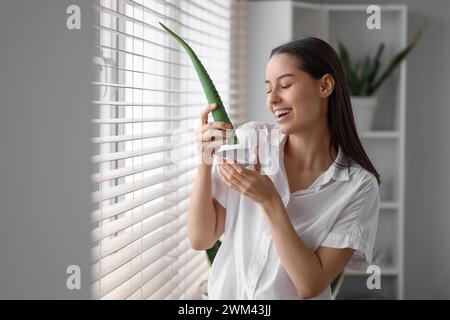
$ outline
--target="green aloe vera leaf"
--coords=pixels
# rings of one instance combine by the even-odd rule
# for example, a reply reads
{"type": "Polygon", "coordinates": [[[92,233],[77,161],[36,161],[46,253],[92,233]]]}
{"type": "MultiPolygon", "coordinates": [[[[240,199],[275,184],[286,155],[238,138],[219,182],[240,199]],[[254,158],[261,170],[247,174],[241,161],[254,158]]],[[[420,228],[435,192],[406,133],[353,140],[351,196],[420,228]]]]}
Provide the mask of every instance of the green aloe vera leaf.
{"type": "Polygon", "coordinates": [[[415,35],[413,39],[408,46],[398,53],[391,59],[387,66],[384,70],[380,77],[376,80],[371,89],[370,95],[378,89],[378,88],[383,82],[400,64],[409,54],[412,50],[418,43],[427,24],[423,24],[419,29],[415,35]]]}
{"type": "Polygon", "coordinates": [[[213,263],[213,262],[218,251],[221,245],[222,244],[220,240],[217,240],[215,244],[210,248],[206,250],[207,256],[211,267],[213,263]]]}
{"type": "MultiPolygon", "coordinates": [[[[198,76],[209,104],[216,103],[218,104],[218,107],[212,111],[212,114],[214,121],[226,122],[232,124],[225,109],[222,101],[216,89],[214,84],[205,68],[193,50],[183,39],[160,22],[158,23],[181,44],[181,46],[185,49],[193,64],[198,76]]],[[[232,144],[238,144],[238,138],[234,133],[234,137],[232,140],[232,144]]]]}

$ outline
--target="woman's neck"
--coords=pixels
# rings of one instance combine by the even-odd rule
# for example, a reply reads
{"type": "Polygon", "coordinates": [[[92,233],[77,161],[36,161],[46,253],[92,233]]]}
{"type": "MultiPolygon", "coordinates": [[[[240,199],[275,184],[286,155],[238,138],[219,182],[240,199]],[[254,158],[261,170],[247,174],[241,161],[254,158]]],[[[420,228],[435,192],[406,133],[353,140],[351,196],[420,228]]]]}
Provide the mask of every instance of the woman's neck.
{"type": "Polygon", "coordinates": [[[291,134],[288,135],[286,143],[284,147],[284,155],[287,161],[291,162],[300,172],[305,171],[323,171],[329,168],[336,158],[337,152],[334,147],[332,147],[330,156],[329,148],[331,136],[327,127],[326,130],[314,130],[306,132],[291,134]]]}

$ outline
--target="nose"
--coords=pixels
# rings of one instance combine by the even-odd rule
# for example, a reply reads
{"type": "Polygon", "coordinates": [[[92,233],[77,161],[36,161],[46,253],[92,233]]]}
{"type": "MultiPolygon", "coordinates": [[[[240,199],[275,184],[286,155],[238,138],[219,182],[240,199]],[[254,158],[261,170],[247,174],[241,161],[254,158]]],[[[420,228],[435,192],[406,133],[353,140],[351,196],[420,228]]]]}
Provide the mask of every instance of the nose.
{"type": "Polygon", "coordinates": [[[270,93],[267,94],[267,102],[269,105],[270,106],[280,102],[281,98],[280,97],[277,90],[273,88],[270,93]]]}

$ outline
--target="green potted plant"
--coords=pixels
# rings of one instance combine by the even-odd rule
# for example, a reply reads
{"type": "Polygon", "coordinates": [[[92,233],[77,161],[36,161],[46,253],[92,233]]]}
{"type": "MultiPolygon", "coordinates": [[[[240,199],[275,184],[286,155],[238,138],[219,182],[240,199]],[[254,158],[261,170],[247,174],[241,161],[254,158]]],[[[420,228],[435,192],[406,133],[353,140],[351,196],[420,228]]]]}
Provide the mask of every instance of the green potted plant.
{"type": "Polygon", "coordinates": [[[339,40],[338,45],[339,54],[346,76],[348,85],[350,92],[353,111],[358,130],[369,130],[372,128],[373,116],[378,103],[377,98],[374,94],[379,89],[380,85],[384,82],[409,54],[419,41],[426,25],[422,25],[417,32],[412,40],[407,47],[400,51],[392,57],[381,73],[379,73],[380,69],[380,60],[385,46],[384,42],[380,44],[376,53],[373,57],[367,55],[363,60],[359,61],[355,64],[352,64],[350,55],[346,47],[339,40]]]}

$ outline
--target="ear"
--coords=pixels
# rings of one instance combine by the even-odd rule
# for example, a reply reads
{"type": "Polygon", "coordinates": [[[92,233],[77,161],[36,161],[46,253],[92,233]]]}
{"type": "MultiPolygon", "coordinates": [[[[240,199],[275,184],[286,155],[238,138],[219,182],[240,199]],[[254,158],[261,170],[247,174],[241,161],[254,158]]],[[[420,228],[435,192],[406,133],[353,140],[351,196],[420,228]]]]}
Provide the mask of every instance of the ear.
{"type": "Polygon", "coordinates": [[[320,82],[320,95],[322,99],[324,99],[331,95],[332,91],[333,92],[335,84],[334,77],[333,79],[332,75],[327,73],[328,74],[323,75],[321,79],[319,80],[320,82]]]}

